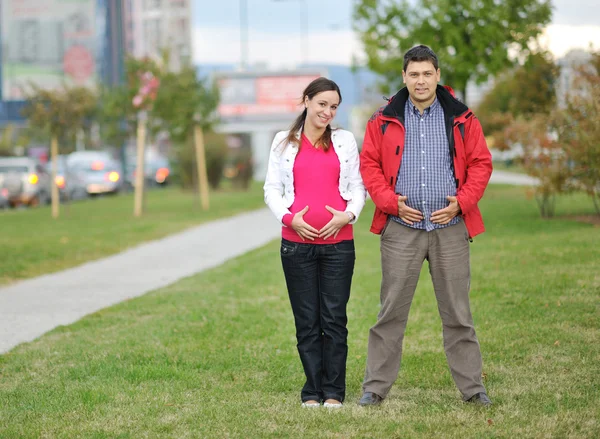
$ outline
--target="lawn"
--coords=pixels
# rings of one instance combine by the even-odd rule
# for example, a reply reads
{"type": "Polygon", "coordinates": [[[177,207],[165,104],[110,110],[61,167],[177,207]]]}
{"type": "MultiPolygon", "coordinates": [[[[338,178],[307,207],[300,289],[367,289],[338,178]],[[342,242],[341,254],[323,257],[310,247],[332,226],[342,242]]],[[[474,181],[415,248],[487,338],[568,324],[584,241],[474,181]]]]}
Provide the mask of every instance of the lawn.
{"type": "MultiPolygon", "coordinates": [[[[301,409],[298,396],[304,377],[295,347],[293,324],[278,253],[277,241],[209,271],[94,314],[68,327],[61,327],[0,357],[0,438],[290,438],[600,438],[600,318],[599,227],[563,219],[540,220],[534,202],[527,199],[522,188],[497,186],[489,188],[482,203],[488,231],[472,243],[472,308],[484,358],[485,383],[495,406],[486,409],[462,403],[448,371],[442,347],[441,326],[430,280],[424,267],[409,320],[401,373],[387,400],[378,408],[357,407],[364,370],[368,329],[376,320],[380,279],[378,238],[367,231],[373,206],[369,203],[356,229],[357,265],[349,308],[348,396],[344,409],[336,411],[301,409]]],[[[591,203],[581,195],[562,197],[557,206],[557,215],[590,213],[591,203]]]]}
{"type": "Polygon", "coordinates": [[[133,194],[96,198],[61,206],[61,215],[57,220],[52,220],[50,207],[0,211],[0,222],[2,229],[0,236],[0,285],[68,268],[122,251],[138,244],[163,237],[207,221],[262,207],[262,185],[256,183],[247,191],[222,190],[211,194],[209,211],[202,211],[193,193],[183,192],[177,188],[170,188],[148,191],[146,195],[146,211],[142,218],[133,218],[133,194]]]}

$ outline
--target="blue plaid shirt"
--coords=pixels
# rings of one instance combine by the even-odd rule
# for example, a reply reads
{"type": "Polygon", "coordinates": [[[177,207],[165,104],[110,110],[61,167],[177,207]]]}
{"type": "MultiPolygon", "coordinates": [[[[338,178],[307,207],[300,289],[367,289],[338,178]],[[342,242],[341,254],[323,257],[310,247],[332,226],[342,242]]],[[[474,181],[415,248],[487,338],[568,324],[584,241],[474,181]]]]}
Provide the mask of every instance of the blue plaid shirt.
{"type": "Polygon", "coordinates": [[[435,224],[430,221],[431,214],[436,211],[447,207],[449,203],[446,197],[456,195],[455,181],[449,151],[448,139],[446,133],[443,109],[436,97],[432,105],[424,111],[422,115],[408,98],[405,107],[405,144],[400,168],[395,189],[395,193],[407,196],[406,205],[422,212],[425,219],[412,225],[407,224],[398,217],[392,216],[392,220],[409,227],[430,231],[458,223],[460,219],[459,215],[445,225],[435,224]]]}

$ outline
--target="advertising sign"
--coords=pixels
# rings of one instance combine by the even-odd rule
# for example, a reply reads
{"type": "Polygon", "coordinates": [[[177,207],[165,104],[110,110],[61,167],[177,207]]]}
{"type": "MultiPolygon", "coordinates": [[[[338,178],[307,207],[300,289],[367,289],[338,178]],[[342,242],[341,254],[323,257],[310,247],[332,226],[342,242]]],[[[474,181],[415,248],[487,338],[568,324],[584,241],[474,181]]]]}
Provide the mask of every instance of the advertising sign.
{"type": "Polygon", "coordinates": [[[254,74],[250,73],[238,74],[219,74],[218,82],[221,98],[218,113],[224,121],[232,120],[239,121],[254,121],[280,119],[290,119],[290,115],[295,115],[300,111],[302,92],[311,81],[322,75],[315,73],[298,73],[289,72],[282,74],[254,74]]]}
{"type": "Polygon", "coordinates": [[[97,31],[96,26],[97,0],[2,0],[0,4],[1,10],[2,69],[2,91],[4,100],[21,100],[30,83],[34,83],[43,88],[55,88],[63,83],[89,86],[94,86],[98,75],[96,59],[97,47],[97,31]]]}

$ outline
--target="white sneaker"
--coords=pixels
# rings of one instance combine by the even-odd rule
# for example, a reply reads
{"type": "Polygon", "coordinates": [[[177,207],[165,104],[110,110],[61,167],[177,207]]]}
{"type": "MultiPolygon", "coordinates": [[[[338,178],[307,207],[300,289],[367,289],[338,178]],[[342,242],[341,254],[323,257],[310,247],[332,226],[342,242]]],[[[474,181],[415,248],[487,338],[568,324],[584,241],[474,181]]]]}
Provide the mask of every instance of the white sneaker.
{"type": "Polygon", "coordinates": [[[322,405],[325,407],[329,408],[338,409],[343,407],[343,405],[341,402],[333,403],[326,402],[322,405]]]}
{"type": "Polygon", "coordinates": [[[320,407],[320,404],[318,402],[306,403],[308,402],[304,402],[300,405],[303,407],[310,408],[316,408],[320,407]]]}

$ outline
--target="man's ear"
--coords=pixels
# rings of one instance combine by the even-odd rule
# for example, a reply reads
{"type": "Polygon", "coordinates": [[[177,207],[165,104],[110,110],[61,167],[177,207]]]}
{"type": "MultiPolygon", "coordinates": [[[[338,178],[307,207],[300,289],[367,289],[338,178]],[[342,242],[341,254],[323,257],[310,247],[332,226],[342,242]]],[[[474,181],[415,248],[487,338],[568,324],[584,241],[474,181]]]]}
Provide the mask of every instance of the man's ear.
{"type": "Polygon", "coordinates": [[[406,83],[406,79],[405,81],[406,73],[404,70],[402,71],[403,83],[407,84],[406,83]]]}

